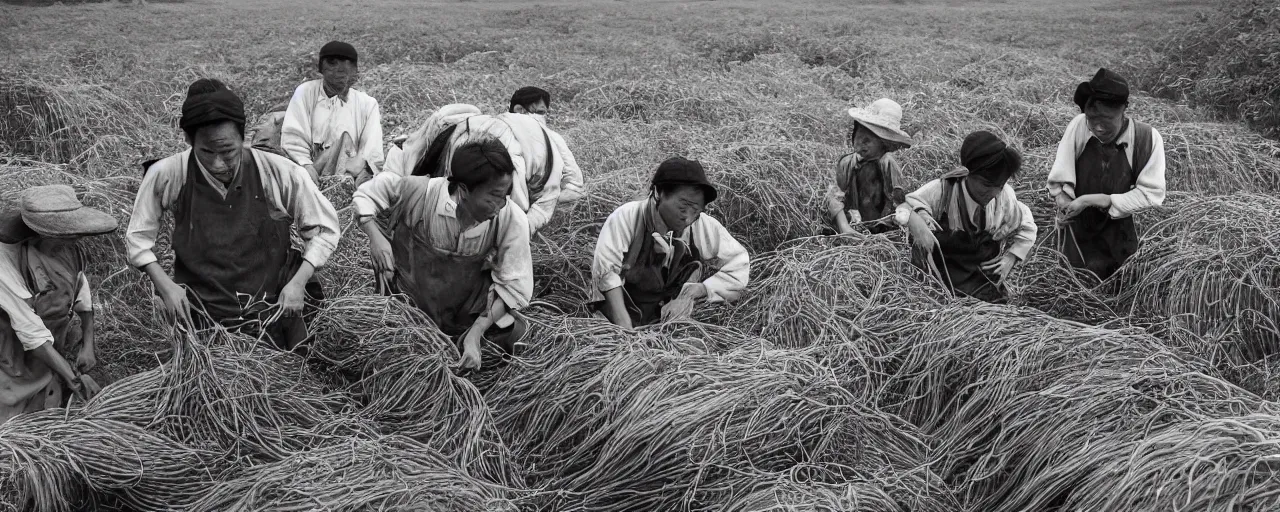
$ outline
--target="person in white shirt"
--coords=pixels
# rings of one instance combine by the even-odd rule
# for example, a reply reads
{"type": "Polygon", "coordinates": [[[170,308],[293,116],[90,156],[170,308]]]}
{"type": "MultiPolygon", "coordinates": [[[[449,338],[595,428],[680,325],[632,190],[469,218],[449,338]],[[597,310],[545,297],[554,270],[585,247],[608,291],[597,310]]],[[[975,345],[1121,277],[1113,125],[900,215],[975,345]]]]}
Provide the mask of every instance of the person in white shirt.
{"type": "Polygon", "coordinates": [[[1022,162],[1021,154],[989,132],[977,131],[966,136],[961,149],[962,167],[926,184],[907,196],[895,213],[896,223],[908,228],[913,246],[912,262],[918,267],[930,269],[943,283],[956,293],[995,303],[1007,301],[1006,280],[1012,269],[1026,258],[1036,239],[1037,228],[1030,209],[1018,200],[1008,180],[1019,172],[1022,162]]]}
{"type": "Polygon", "coordinates": [[[352,198],[360,228],[368,235],[375,271],[388,293],[403,293],[447,335],[461,338],[462,368],[479,369],[481,344],[487,336],[509,354],[523,332],[523,323],[508,313],[526,307],[532,298],[533,278],[529,224],[522,210],[509,198],[516,168],[502,144],[493,139],[470,141],[453,152],[448,177],[404,176],[384,171],[359,187],[352,198]],[[391,240],[387,240],[374,218],[383,211],[391,211],[391,240]]]}
{"type": "Polygon", "coordinates": [[[547,126],[547,116],[550,110],[551,98],[550,93],[538,87],[528,86],[519,89],[513,93],[509,103],[509,113],[530,115],[541,125],[558,151],[559,155],[563,162],[562,177],[558,202],[563,203],[575,201],[583,195],[585,191],[583,175],[572,153],[561,135],[547,126]]]}
{"type": "Polygon", "coordinates": [[[22,194],[20,206],[0,213],[0,424],[18,414],[66,405],[65,389],[88,401],[98,390],[96,383],[80,373],[96,366],[93,304],[85,269],[87,261],[78,244],[79,238],[110,233],[117,229],[117,220],[106,213],[82,205],[69,185],[51,185],[29,188],[22,194]],[[81,320],[80,330],[70,329],[73,314],[81,320]],[[73,365],[64,354],[74,354],[73,365]]]}
{"type": "Polygon", "coordinates": [[[288,105],[281,128],[280,143],[284,152],[295,162],[304,167],[314,180],[327,175],[350,174],[358,182],[381,170],[384,160],[381,120],[378,102],[367,94],[351,87],[358,79],[358,54],[353,46],[344,42],[332,41],[321,47],[318,67],[322,78],[306,82],[297,87],[288,105]]]}
{"type": "Polygon", "coordinates": [[[244,146],[244,113],[242,101],[221,82],[204,78],[193,83],[183,104],[180,124],[191,147],[171,157],[144,164],[146,171],[136,197],[126,237],[129,262],[150,276],[169,319],[199,328],[210,327],[209,320],[230,329],[262,336],[278,348],[292,349],[308,336],[302,317],[304,298],[320,299],[319,284],[312,275],[326,263],[340,239],[337,213],[303,168],[284,157],[244,146]],[[174,253],[173,278],[167,275],[154,251],[163,213],[170,212],[174,219],[170,245],[174,253]],[[291,234],[295,228],[303,241],[302,252],[292,248],[291,234]]]}
{"type": "Polygon", "coordinates": [[[630,328],[689,317],[697,301],[717,302],[732,301],[740,297],[748,284],[750,263],[747,251],[720,222],[702,212],[717,196],[717,190],[707,179],[700,162],[674,157],[663,162],[656,170],[649,198],[624,204],[610,214],[601,230],[594,254],[590,300],[593,308],[614,324],[630,328]]]}
{"type": "Polygon", "coordinates": [[[1073,100],[1083,111],[1072,120],[1059,144],[1056,158],[1048,176],[1048,192],[1060,210],[1066,226],[1060,233],[1062,250],[1072,267],[1090,270],[1101,279],[1107,279],[1131,256],[1137,252],[1139,239],[1132,214],[1162,205],[1166,192],[1165,170],[1166,166],[1162,137],[1153,127],[1127,117],[1129,87],[1122,76],[1103,68],[1090,81],[1079,84],[1073,100]]]}

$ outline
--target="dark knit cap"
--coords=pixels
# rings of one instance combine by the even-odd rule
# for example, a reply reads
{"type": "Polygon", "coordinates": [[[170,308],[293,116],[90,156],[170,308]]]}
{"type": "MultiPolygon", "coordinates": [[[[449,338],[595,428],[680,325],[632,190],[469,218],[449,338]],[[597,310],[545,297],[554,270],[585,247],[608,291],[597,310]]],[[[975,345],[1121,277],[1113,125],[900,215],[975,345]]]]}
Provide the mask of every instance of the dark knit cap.
{"type": "Polygon", "coordinates": [[[660,164],[656,171],[651,186],[658,187],[666,185],[692,185],[703,189],[707,204],[713,202],[718,196],[717,190],[708,180],[702,165],[697,160],[689,160],[682,157],[671,157],[660,164]]]}
{"type": "Polygon", "coordinates": [[[201,79],[189,86],[188,95],[183,102],[179,127],[190,134],[200,127],[223,121],[231,121],[242,128],[246,121],[243,102],[237,95],[220,82],[209,79],[201,79]]]}
{"type": "Polygon", "coordinates": [[[349,43],[338,41],[332,41],[327,43],[320,49],[319,58],[322,60],[328,57],[336,57],[346,59],[358,64],[358,55],[356,49],[349,43]]]}
{"type": "Polygon", "coordinates": [[[987,131],[975,131],[967,136],[962,144],[961,153],[961,163],[968,169],[970,173],[982,176],[994,181],[1006,180],[1020,170],[1022,162],[1021,155],[1016,149],[1009,147],[995,135],[987,131]]]}
{"type": "Polygon", "coordinates": [[[1109,103],[1117,103],[1121,104],[1127,102],[1129,95],[1129,87],[1126,80],[1118,74],[1105,68],[1101,68],[1090,81],[1080,83],[1075,92],[1073,99],[1083,112],[1090,100],[1097,100],[1109,103]]]}

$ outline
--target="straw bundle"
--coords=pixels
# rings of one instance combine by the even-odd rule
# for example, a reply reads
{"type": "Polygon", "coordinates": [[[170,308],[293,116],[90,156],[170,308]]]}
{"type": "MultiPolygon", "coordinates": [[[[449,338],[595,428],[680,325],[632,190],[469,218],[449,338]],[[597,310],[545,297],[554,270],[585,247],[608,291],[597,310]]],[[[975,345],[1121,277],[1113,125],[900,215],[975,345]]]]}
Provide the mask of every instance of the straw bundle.
{"type": "Polygon", "coordinates": [[[220,479],[227,466],[216,453],[194,449],[130,424],[111,420],[66,418],[64,410],[48,410],[20,416],[0,425],[0,460],[10,461],[0,468],[0,487],[11,493],[10,504],[19,509],[53,511],[94,509],[115,500],[134,509],[153,510],[182,507],[198,498],[209,486],[220,479]]]}
{"type": "MultiPolygon", "coordinates": [[[[787,475],[771,481],[761,477],[762,484],[751,493],[727,503],[722,510],[729,512],[836,512],[854,510],[862,512],[899,512],[912,509],[885,490],[887,486],[899,486],[902,482],[892,481],[893,476],[889,475],[890,481],[880,482],[873,479],[842,482],[837,484],[799,482],[787,475]]],[[[960,510],[959,505],[938,503],[944,507],[929,510],[960,510]]]]}
{"type": "Polygon", "coordinates": [[[469,476],[446,457],[423,444],[402,436],[388,436],[370,440],[349,438],[321,448],[298,453],[278,462],[258,466],[233,479],[220,482],[191,508],[195,511],[244,510],[249,511],[359,510],[421,510],[471,512],[476,511],[515,511],[514,506],[507,500],[508,490],[469,476]]]}
{"type": "MultiPolygon", "coordinates": [[[[498,412],[497,422],[515,449],[529,464],[530,483],[546,488],[541,506],[552,509],[617,510],[715,510],[726,500],[752,491],[755,475],[812,465],[834,480],[921,464],[926,446],[902,420],[859,403],[833,380],[831,373],[802,355],[771,349],[764,345],[745,345],[721,355],[705,354],[691,344],[688,353],[651,347],[644,338],[623,336],[600,337],[589,331],[587,340],[552,341],[539,330],[532,337],[542,341],[536,365],[515,361],[506,374],[506,386],[495,389],[488,398],[498,412]]],[[[946,495],[923,475],[909,484],[919,493],[910,498],[920,504],[936,503],[946,495]]]]}

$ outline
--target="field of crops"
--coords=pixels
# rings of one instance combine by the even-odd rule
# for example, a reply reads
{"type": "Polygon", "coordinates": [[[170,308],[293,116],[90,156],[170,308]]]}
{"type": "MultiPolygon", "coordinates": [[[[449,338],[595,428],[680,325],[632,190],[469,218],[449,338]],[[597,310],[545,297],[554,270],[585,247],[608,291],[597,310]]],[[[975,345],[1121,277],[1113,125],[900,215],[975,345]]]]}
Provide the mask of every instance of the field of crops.
{"type": "Polygon", "coordinates": [[[31,184],[71,183],[89,204],[126,220],[142,173],[138,163],[182,149],[177,113],[187,84],[201,76],[219,77],[245,98],[251,118],[268,110],[314,73],[314,52],[329,39],[347,39],[361,50],[361,88],[380,101],[387,136],[409,132],[441,105],[463,101],[496,112],[520,85],[540,85],[554,95],[549,123],[567,139],[587,179],[588,197],[564,208],[534,241],[536,292],[528,350],[505,366],[491,356],[478,376],[456,373],[457,349],[419,313],[373,292],[365,238],[352,222],[349,184],[325,181],[324,189],[342,215],[344,240],[320,275],[330,299],[314,320],[315,343],[308,357],[268,351],[239,336],[174,334],[154,313],[150,282],[125,262],[122,233],[90,243],[101,363],[91,374],[108,387],[89,403],[17,418],[0,426],[0,510],[101,510],[1058,511],[1280,511],[1280,143],[1207,109],[1136,92],[1130,112],[1163,134],[1169,163],[1167,207],[1140,215],[1143,249],[1114,279],[1097,284],[1065,270],[1052,249],[1053,218],[1043,185],[1062,130],[1077,111],[1069,95],[1101,65],[1148,85],[1168,75],[1166,39],[1206,12],[1196,1],[1090,0],[705,1],[345,2],[199,0],[0,8],[0,192],[6,199],[31,184]],[[1036,214],[1043,242],[1014,274],[1014,305],[994,306],[956,299],[909,264],[903,235],[820,237],[824,194],[849,127],[843,109],[887,96],[904,105],[904,126],[918,144],[898,154],[913,187],[958,164],[959,143],[970,130],[989,129],[1023,151],[1027,168],[1014,187],[1036,214]],[[655,165],[672,154],[700,159],[722,192],[709,209],[752,251],[752,283],[740,303],[699,309],[694,320],[628,331],[585,318],[585,291],[598,225],[620,203],[641,197],[655,165]]]}

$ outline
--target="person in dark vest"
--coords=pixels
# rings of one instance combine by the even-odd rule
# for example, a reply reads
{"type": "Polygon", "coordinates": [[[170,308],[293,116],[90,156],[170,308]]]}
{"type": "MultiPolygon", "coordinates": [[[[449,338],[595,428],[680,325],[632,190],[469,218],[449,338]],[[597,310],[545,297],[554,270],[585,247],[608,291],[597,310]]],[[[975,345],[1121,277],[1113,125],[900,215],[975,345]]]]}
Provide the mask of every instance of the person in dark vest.
{"type": "Polygon", "coordinates": [[[532,86],[525,86],[514,92],[509,102],[509,113],[528,115],[536,120],[543,128],[558,151],[563,161],[562,179],[558,201],[564,203],[575,201],[584,194],[585,186],[582,172],[567,144],[561,135],[547,126],[547,116],[550,110],[551,102],[551,96],[549,92],[540,88],[532,86]]]}
{"type": "Polygon", "coordinates": [[[630,328],[689,317],[697,301],[718,302],[737,300],[746,288],[749,278],[749,254],[719,221],[703,213],[706,206],[717,198],[717,189],[708,181],[701,163],[674,156],[660,164],[653,178],[649,198],[624,204],[611,213],[602,227],[594,254],[590,300],[593,309],[614,324],[630,328]]]}
{"type": "Polygon", "coordinates": [[[912,263],[920,268],[929,269],[956,293],[995,303],[1007,301],[1006,279],[1013,268],[1026,258],[1036,239],[1037,227],[1030,209],[1018,200],[1008,180],[1019,172],[1022,162],[1021,154],[989,132],[977,131],[966,136],[961,149],[962,167],[926,184],[906,197],[895,213],[895,221],[908,229],[913,246],[912,263]]]}
{"type": "Polygon", "coordinates": [[[529,224],[523,211],[509,198],[516,170],[507,150],[498,140],[473,140],[456,149],[452,157],[448,177],[404,176],[384,171],[358,188],[352,199],[360,228],[367,234],[376,273],[389,293],[404,293],[416,307],[425,312],[447,336],[460,337],[463,369],[480,369],[481,348],[486,336],[509,355],[524,330],[522,322],[510,313],[526,307],[532,298],[533,280],[529,224]],[[374,218],[389,209],[391,240],[387,240],[374,218]]]}
{"type": "Polygon", "coordinates": [[[20,206],[0,213],[0,424],[21,413],[64,406],[72,393],[87,401],[99,390],[91,378],[81,374],[96,366],[94,313],[89,284],[85,271],[87,261],[78,244],[79,238],[110,233],[117,229],[117,220],[106,213],[82,206],[71,187],[64,185],[30,187],[22,194],[20,206]],[[72,329],[73,315],[80,318],[80,330],[72,329]]]}
{"type": "Polygon", "coordinates": [[[874,234],[888,231],[894,228],[891,216],[897,206],[903,202],[905,182],[901,168],[892,153],[911,146],[912,138],[900,128],[902,110],[899,104],[888,98],[882,98],[863,108],[850,108],[848,112],[855,122],[850,137],[853,151],[840,157],[836,166],[835,183],[829,187],[827,201],[829,222],[837,234],[849,234],[861,227],[874,234]]]}
{"type": "Polygon", "coordinates": [[[303,168],[287,158],[244,146],[244,107],[238,96],[217,80],[201,79],[190,85],[179,122],[190,148],[168,158],[144,164],[146,170],[135,201],[126,239],[130,263],[148,274],[170,320],[202,328],[210,327],[212,321],[230,329],[264,337],[280,349],[292,349],[308,335],[301,314],[306,296],[317,298],[320,292],[312,274],[325,264],[338,243],[340,234],[336,211],[303,168]],[[166,274],[153,251],[163,213],[170,212],[175,222],[170,244],[174,253],[173,278],[166,274]],[[303,242],[302,252],[292,249],[290,228],[295,226],[303,242]]]}
{"type": "Polygon", "coordinates": [[[1062,251],[1073,267],[1092,271],[1100,280],[1110,277],[1138,249],[1138,236],[1132,214],[1161,205],[1166,194],[1165,168],[1166,164],[1162,138],[1150,125],[1134,120],[1127,116],[1129,88],[1124,78],[1108,69],[1100,69],[1090,81],[1079,84],[1073,99],[1082,112],[1070,122],[1059,144],[1056,158],[1048,176],[1048,190],[1066,222],[1060,233],[1062,251]]]}

